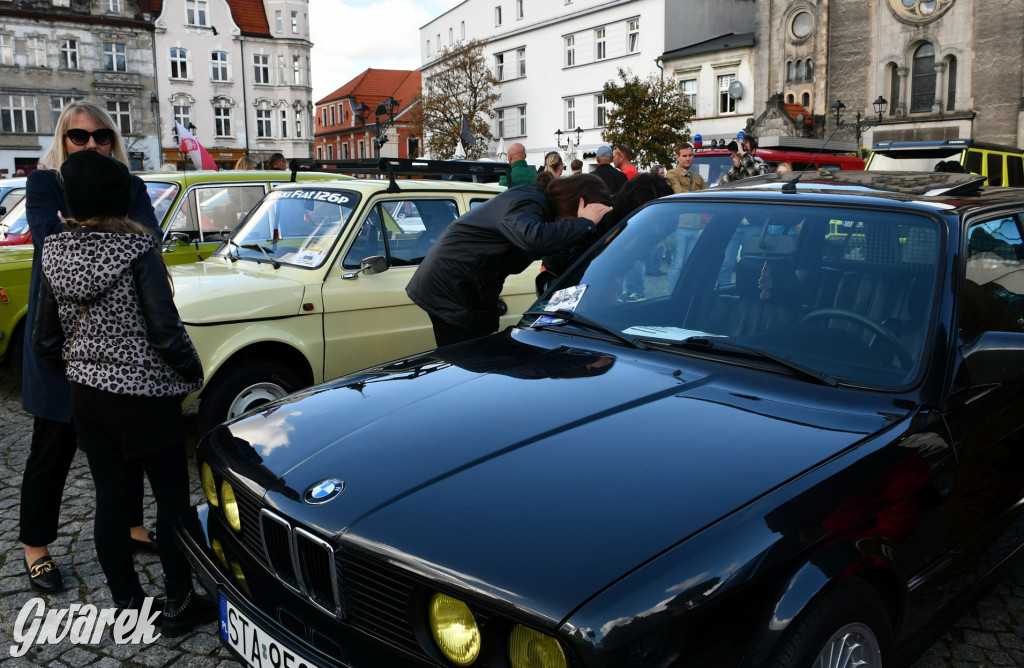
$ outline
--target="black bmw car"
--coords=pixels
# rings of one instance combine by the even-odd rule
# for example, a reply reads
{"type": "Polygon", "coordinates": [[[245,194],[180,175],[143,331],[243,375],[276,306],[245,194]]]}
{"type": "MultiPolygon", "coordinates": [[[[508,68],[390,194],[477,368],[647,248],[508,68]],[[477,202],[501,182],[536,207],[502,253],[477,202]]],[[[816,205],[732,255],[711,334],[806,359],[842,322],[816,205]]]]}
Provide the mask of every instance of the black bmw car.
{"type": "Polygon", "coordinates": [[[521,668],[712,666],[905,665],[1021,549],[1024,484],[1024,192],[981,189],[970,175],[860,174],[837,181],[816,174],[796,183],[717,189],[653,201],[622,223],[571,268],[510,331],[365,370],[286,398],[210,431],[198,446],[198,465],[208,501],[178,533],[201,580],[220,602],[222,641],[253,666],[465,666],[521,668]],[[656,244],[672,262],[646,276],[642,265],[656,244]]]}

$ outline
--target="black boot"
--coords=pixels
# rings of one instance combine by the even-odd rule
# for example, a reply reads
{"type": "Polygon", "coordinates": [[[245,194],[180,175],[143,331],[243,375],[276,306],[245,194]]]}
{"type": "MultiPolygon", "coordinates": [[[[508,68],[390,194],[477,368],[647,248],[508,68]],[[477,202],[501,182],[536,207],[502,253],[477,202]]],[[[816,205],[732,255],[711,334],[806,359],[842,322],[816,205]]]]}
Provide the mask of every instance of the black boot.
{"type": "Polygon", "coordinates": [[[197,594],[190,586],[183,597],[168,595],[167,603],[160,617],[160,631],[162,635],[170,637],[180,636],[190,631],[198,625],[215,621],[218,616],[218,608],[214,602],[197,594]]]}
{"type": "MultiPolygon", "coordinates": [[[[137,580],[132,586],[110,586],[110,588],[116,610],[118,616],[124,611],[130,609],[137,610],[141,610],[145,601],[148,596],[144,591],[137,580]]],[[[153,611],[163,611],[165,607],[165,599],[154,598],[150,609],[153,611]]]]}

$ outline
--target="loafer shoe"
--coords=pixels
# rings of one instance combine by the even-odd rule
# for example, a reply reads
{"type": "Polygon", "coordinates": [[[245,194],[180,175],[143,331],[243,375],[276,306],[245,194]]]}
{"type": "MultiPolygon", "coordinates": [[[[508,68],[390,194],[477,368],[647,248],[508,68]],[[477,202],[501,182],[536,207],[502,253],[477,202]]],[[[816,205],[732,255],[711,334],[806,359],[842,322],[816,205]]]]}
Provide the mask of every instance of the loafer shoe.
{"type": "Polygon", "coordinates": [[[50,555],[44,555],[30,565],[26,561],[26,573],[33,588],[45,592],[55,592],[64,589],[64,583],[58,567],[50,555]]]}
{"type": "Polygon", "coordinates": [[[149,552],[158,554],[159,552],[156,533],[153,531],[148,531],[148,540],[142,541],[131,537],[131,546],[134,552],[149,552]]]}

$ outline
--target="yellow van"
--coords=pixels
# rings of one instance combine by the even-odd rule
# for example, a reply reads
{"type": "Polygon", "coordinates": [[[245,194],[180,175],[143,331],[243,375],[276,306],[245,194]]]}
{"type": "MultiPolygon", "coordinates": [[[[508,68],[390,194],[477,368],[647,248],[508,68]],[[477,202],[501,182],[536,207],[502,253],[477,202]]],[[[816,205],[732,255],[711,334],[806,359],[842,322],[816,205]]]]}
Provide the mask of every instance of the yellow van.
{"type": "Polygon", "coordinates": [[[1010,186],[1024,186],[1024,149],[1002,145],[979,142],[969,139],[949,139],[930,141],[884,141],[875,143],[865,169],[869,171],[946,171],[936,168],[936,164],[952,162],[961,166],[966,172],[984,175],[988,180],[986,185],[1003,187],[1010,186]]]}

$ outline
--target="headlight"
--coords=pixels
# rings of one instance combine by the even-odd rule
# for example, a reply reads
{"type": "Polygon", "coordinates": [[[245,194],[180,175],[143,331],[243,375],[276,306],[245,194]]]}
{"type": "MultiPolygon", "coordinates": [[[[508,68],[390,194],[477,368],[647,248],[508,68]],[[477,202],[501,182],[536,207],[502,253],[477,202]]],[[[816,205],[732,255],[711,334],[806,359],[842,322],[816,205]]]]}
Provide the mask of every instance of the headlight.
{"type": "Polygon", "coordinates": [[[517,624],[510,633],[509,642],[509,657],[511,668],[566,668],[567,662],[560,643],[554,638],[548,635],[517,624]]]}
{"type": "Polygon", "coordinates": [[[223,481],[220,490],[220,498],[222,502],[224,514],[230,526],[236,531],[241,531],[240,518],[238,508],[233,490],[227,481],[223,481]]]}
{"type": "Polygon", "coordinates": [[[216,491],[216,486],[213,473],[211,468],[207,463],[203,462],[200,467],[201,481],[204,492],[211,506],[215,507],[219,506],[219,502],[216,491]]]}
{"type": "Polygon", "coordinates": [[[438,647],[449,660],[460,666],[470,666],[479,655],[481,643],[479,629],[474,617],[466,604],[456,599],[436,592],[429,602],[429,619],[432,635],[438,647]]]}

